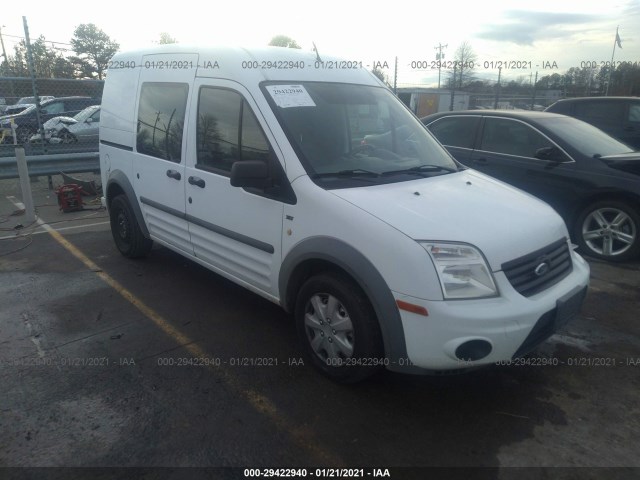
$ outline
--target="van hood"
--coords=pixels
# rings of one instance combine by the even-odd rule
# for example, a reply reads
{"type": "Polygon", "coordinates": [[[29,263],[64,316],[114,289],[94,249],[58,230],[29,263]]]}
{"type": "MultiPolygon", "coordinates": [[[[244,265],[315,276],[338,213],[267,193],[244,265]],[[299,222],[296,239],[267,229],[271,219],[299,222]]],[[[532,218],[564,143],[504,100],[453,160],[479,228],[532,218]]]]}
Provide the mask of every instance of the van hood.
{"type": "Polygon", "coordinates": [[[544,247],[569,235],[562,219],[549,205],[522,191],[471,169],[461,172],[411,181],[367,187],[332,190],[335,195],[378,218],[415,240],[459,242],[471,244],[479,248],[485,256],[493,271],[500,271],[502,263],[515,259],[544,247]]]}

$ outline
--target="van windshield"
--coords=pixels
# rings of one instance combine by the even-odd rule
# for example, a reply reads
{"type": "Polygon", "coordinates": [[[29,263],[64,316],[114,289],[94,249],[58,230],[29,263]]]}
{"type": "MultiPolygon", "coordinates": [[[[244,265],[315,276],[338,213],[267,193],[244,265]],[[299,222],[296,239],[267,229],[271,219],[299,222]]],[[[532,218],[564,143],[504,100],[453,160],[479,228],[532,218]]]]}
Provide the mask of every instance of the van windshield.
{"type": "Polygon", "coordinates": [[[306,82],[297,84],[267,83],[263,85],[263,90],[290,141],[311,178],[327,187],[349,186],[340,180],[373,183],[388,183],[451,173],[462,169],[437,142],[420,122],[411,114],[389,90],[379,87],[336,83],[306,82]]]}

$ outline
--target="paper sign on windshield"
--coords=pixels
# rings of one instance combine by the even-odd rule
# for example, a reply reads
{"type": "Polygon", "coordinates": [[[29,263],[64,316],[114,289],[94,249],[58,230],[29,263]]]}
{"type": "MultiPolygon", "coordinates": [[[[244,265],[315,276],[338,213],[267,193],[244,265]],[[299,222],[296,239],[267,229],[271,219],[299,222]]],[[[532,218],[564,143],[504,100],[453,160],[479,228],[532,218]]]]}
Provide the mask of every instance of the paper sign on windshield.
{"type": "Polygon", "coordinates": [[[314,102],[306,90],[303,85],[272,85],[266,87],[278,107],[285,108],[293,107],[316,106],[314,102]]]}

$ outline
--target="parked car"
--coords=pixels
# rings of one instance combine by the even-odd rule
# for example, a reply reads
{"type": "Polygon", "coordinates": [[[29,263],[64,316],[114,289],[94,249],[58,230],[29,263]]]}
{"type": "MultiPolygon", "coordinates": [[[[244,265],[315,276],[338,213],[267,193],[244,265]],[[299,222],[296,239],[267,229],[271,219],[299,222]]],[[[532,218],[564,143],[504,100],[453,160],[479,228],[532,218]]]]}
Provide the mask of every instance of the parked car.
{"type": "MultiPolygon", "coordinates": [[[[31,96],[32,97],[22,97],[15,103],[18,104],[35,104],[35,97],[31,96]]],[[[51,100],[55,98],[54,96],[39,96],[39,100],[41,104],[46,101],[47,101],[51,100]]]]}
{"type": "Polygon", "coordinates": [[[601,129],[610,135],[631,146],[636,150],[640,150],[640,97],[585,97],[559,100],[547,108],[546,111],[572,116],[589,123],[601,129]]]}
{"type": "MultiPolygon", "coordinates": [[[[25,110],[29,107],[35,104],[35,97],[22,97],[13,105],[7,106],[4,110],[2,114],[3,116],[14,115],[21,112],[25,110]]],[[[56,97],[52,96],[40,96],[39,99],[41,103],[52,99],[56,97]]]]}
{"type": "MultiPolygon", "coordinates": [[[[32,135],[37,132],[38,128],[36,109],[36,105],[32,105],[20,113],[15,115],[5,116],[0,119],[0,134],[2,143],[13,143],[13,137],[11,124],[13,123],[16,129],[17,143],[21,144],[28,142],[32,135]]],[[[73,116],[86,107],[100,103],[99,99],[78,96],[76,97],[63,97],[47,100],[41,103],[40,118],[43,123],[56,116],[73,116]]]]}
{"type": "MultiPolygon", "coordinates": [[[[3,113],[3,117],[5,116],[14,115],[22,112],[28,108],[29,107],[34,105],[32,104],[13,104],[15,105],[10,105],[5,108],[3,113]]],[[[0,120],[2,120],[1,116],[0,120]]]]}
{"type": "MultiPolygon", "coordinates": [[[[43,124],[45,135],[45,142],[54,144],[63,143],[88,142],[97,142],[99,125],[100,109],[100,105],[94,105],[84,109],[73,117],[61,116],[52,118],[43,124]]],[[[41,137],[38,132],[30,138],[30,142],[35,143],[40,141],[41,137]]]]}
{"type": "Polygon", "coordinates": [[[524,190],[548,202],[562,215],[582,252],[605,260],[622,261],[637,257],[640,253],[640,153],[634,151],[627,145],[613,138],[594,126],[571,117],[545,112],[483,111],[458,111],[434,114],[422,119],[426,126],[457,160],[466,165],[524,190]]]}
{"type": "Polygon", "coordinates": [[[282,306],[294,315],[302,348],[311,363],[333,379],[346,382],[361,380],[381,368],[418,373],[476,367],[526,354],[579,311],[588,283],[589,265],[570,248],[567,229],[560,216],[542,201],[478,172],[461,167],[388,88],[367,70],[324,68],[340,61],[303,51],[273,47],[254,50],[167,46],[116,54],[104,86],[100,130],[100,160],[103,189],[115,245],[124,256],[132,258],[148,255],[154,241],[282,306]],[[390,134],[402,128],[407,140],[393,139],[389,149],[362,144],[365,134],[390,134]],[[260,69],[273,63],[304,68],[260,69]]]}
{"type": "MultiPolygon", "coordinates": [[[[59,143],[71,142],[86,143],[95,142],[97,146],[99,135],[100,114],[101,106],[92,106],[94,107],[89,107],[90,111],[85,113],[86,117],[84,116],[79,118],[76,116],[77,122],[69,126],[67,135],[63,132],[59,135],[60,141],[59,143]]],[[[52,139],[52,144],[57,142],[52,139]]]]}

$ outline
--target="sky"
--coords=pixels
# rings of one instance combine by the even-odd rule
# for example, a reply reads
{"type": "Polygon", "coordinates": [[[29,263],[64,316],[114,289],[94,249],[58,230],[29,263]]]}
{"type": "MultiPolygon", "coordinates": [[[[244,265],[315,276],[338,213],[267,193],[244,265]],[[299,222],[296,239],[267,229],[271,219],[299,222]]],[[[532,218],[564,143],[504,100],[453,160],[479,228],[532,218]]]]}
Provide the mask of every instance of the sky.
{"type": "Polygon", "coordinates": [[[615,61],[640,62],[640,0],[614,0],[610,2],[587,0],[526,0],[484,0],[480,2],[440,2],[436,4],[427,1],[397,0],[385,4],[356,0],[335,0],[278,2],[245,0],[228,1],[186,0],[171,3],[115,0],[101,2],[66,0],[63,8],[53,8],[50,1],[33,0],[14,16],[5,8],[0,19],[7,54],[12,55],[14,44],[24,36],[22,15],[26,16],[31,39],[43,35],[58,48],[68,48],[76,25],[93,22],[119,44],[122,50],[145,47],[158,40],[161,32],[166,32],[183,44],[221,44],[247,46],[265,46],[274,35],[282,34],[291,37],[304,49],[311,50],[314,42],[321,54],[337,56],[372,66],[376,62],[390,67],[385,70],[393,83],[394,63],[398,57],[398,85],[418,84],[435,87],[438,76],[438,69],[420,68],[436,60],[437,45],[446,45],[444,60],[453,60],[456,48],[464,41],[468,41],[477,56],[475,75],[482,79],[497,80],[499,62],[514,68],[502,68],[502,78],[531,77],[563,72],[572,67],[581,67],[611,61],[617,26],[623,47],[615,50],[615,61]]]}

